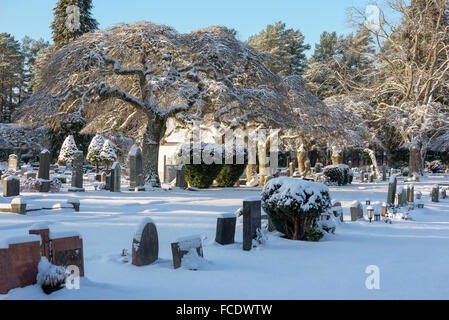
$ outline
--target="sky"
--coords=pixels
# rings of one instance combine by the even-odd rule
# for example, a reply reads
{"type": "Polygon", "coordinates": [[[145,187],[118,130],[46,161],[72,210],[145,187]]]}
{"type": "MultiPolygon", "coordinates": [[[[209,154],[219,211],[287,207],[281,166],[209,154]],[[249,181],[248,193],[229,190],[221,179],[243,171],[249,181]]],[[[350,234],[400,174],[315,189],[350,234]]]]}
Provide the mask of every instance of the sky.
{"type": "MultiPolygon", "coordinates": [[[[239,39],[245,41],[250,36],[258,33],[268,25],[280,20],[286,23],[288,28],[299,29],[304,34],[306,43],[310,44],[313,50],[315,43],[319,42],[320,34],[324,31],[330,32],[335,31],[339,34],[349,34],[352,30],[348,22],[347,13],[348,8],[355,6],[364,10],[370,4],[368,0],[244,0],[228,0],[222,1],[207,0],[93,0],[93,17],[100,23],[100,30],[122,22],[131,23],[145,20],[174,27],[178,32],[182,33],[191,31],[212,25],[224,25],[237,30],[239,39]]],[[[53,9],[58,0],[0,0],[0,32],[7,32],[21,40],[26,34],[34,39],[43,38],[51,42],[51,31],[49,27],[53,19],[53,9]]]]}

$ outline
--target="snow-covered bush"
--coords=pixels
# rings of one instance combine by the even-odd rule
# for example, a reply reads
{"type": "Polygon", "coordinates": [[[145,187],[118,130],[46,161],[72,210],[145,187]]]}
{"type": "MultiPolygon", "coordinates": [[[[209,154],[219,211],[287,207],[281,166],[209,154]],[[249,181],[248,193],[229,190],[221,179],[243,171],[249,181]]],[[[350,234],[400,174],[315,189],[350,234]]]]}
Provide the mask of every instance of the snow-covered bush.
{"type": "Polygon", "coordinates": [[[261,195],[262,203],[262,207],[269,216],[271,221],[276,229],[285,234],[287,238],[294,240],[311,240],[310,229],[323,212],[332,206],[328,188],[324,184],[293,178],[281,177],[270,180],[264,188],[261,195]]]}
{"type": "Polygon", "coordinates": [[[72,161],[75,153],[78,149],[75,142],[73,135],[68,135],[70,136],[67,136],[62,145],[60,151],[58,159],[58,164],[63,166],[72,161]]]}
{"type": "Polygon", "coordinates": [[[117,159],[116,147],[114,143],[111,140],[107,139],[104,143],[102,149],[100,153],[100,157],[101,163],[107,167],[108,167],[114,163],[117,159]]]}
{"type": "Polygon", "coordinates": [[[248,162],[248,151],[246,147],[241,150],[236,150],[236,148],[232,148],[233,158],[233,164],[225,164],[226,157],[223,157],[223,161],[224,165],[220,172],[216,178],[216,182],[219,187],[233,187],[243,173],[248,162]]]}
{"type": "Polygon", "coordinates": [[[105,142],[103,136],[101,135],[96,135],[92,140],[88,148],[88,152],[86,158],[87,161],[95,165],[96,171],[97,174],[98,172],[98,167],[100,163],[101,165],[101,156],[100,156],[103,149],[103,146],[105,142]]]}
{"type": "Polygon", "coordinates": [[[46,257],[41,257],[38,267],[37,284],[42,287],[43,291],[47,294],[49,294],[64,287],[67,275],[64,267],[60,266],[56,266],[50,263],[46,257]]]}
{"type": "MultiPolygon", "coordinates": [[[[40,179],[31,178],[25,179],[24,178],[20,180],[20,191],[23,192],[39,192],[41,188],[42,183],[40,179]]],[[[61,180],[57,178],[52,178],[50,181],[50,192],[58,192],[61,190],[62,184],[61,180]]]]}
{"type": "Polygon", "coordinates": [[[220,145],[216,144],[195,143],[183,144],[177,153],[177,163],[184,163],[186,167],[186,180],[191,187],[202,188],[207,188],[211,186],[214,180],[218,175],[223,167],[223,160],[224,148],[220,145]]]}
{"type": "Polygon", "coordinates": [[[442,173],[445,171],[445,167],[441,161],[442,160],[434,160],[434,161],[426,163],[427,169],[431,171],[433,173],[442,173]]]}
{"type": "Polygon", "coordinates": [[[323,167],[322,163],[317,162],[314,167],[314,172],[317,173],[321,173],[323,167]]]}
{"type": "Polygon", "coordinates": [[[328,176],[330,183],[335,183],[339,185],[344,185],[352,183],[353,177],[353,173],[351,169],[350,169],[348,165],[340,164],[339,165],[335,165],[327,166],[324,168],[323,173],[327,178],[328,176]]]}

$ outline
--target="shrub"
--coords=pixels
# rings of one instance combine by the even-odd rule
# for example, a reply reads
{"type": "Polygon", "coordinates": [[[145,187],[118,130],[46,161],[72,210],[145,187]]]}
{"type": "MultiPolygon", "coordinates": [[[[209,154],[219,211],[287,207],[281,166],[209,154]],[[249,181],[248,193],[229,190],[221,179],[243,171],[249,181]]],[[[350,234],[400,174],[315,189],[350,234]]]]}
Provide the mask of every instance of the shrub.
{"type": "Polygon", "coordinates": [[[428,169],[433,173],[442,173],[445,171],[445,167],[441,161],[442,160],[434,160],[434,161],[426,163],[428,169]]]}
{"type": "Polygon", "coordinates": [[[352,183],[353,177],[353,173],[349,166],[342,164],[338,164],[340,165],[335,165],[327,166],[324,168],[323,173],[327,178],[328,176],[330,183],[335,183],[339,185],[344,185],[352,183]]]}
{"type": "Polygon", "coordinates": [[[207,188],[211,186],[213,182],[220,172],[223,167],[223,156],[224,152],[222,146],[215,144],[196,143],[194,144],[191,143],[182,145],[180,149],[177,153],[178,163],[184,163],[186,167],[186,181],[191,187],[202,188],[207,188]],[[194,163],[199,161],[199,164],[194,163]]]}
{"type": "Polygon", "coordinates": [[[294,178],[280,177],[269,181],[262,191],[262,207],[269,216],[271,221],[276,229],[285,234],[287,238],[294,240],[315,240],[319,237],[314,230],[309,229],[314,226],[321,213],[327,210],[331,205],[331,201],[328,188],[324,184],[294,178]]]}
{"type": "Polygon", "coordinates": [[[248,151],[246,147],[238,152],[240,152],[239,154],[234,147],[232,151],[233,155],[233,159],[232,164],[225,164],[225,156],[223,159],[223,163],[224,163],[223,167],[220,172],[216,178],[217,186],[222,187],[233,187],[243,173],[248,162],[248,151]]]}

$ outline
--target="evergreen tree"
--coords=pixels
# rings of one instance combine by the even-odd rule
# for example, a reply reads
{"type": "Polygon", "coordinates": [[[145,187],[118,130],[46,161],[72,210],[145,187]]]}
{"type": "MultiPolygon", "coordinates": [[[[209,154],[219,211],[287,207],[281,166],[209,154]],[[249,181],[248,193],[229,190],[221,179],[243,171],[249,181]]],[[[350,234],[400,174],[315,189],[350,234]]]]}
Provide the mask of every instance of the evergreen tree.
{"type": "Polygon", "coordinates": [[[46,60],[44,64],[42,61],[42,55],[44,55],[40,53],[48,52],[47,48],[50,46],[49,42],[43,39],[35,40],[27,36],[26,35],[22,41],[22,51],[24,55],[25,59],[25,66],[24,70],[25,82],[25,88],[27,95],[31,95],[35,86],[37,82],[36,78],[40,77],[40,72],[47,61],[46,60]]]}
{"type": "Polygon", "coordinates": [[[72,161],[75,153],[78,149],[75,142],[73,135],[69,135],[65,140],[61,148],[60,153],[58,159],[58,164],[62,165],[66,165],[67,163],[72,161]]]}
{"type": "Polygon", "coordinates": [[[304,52],[310,48],[310,46],[304,43],[304,37],[300,30],[286,29],[286,24],[282,22],[277,22],[273,25],[269,25],[257,35],[249,37],[247,43],[260,52],[266,52],[268,53],[277,60],[274,64],[270,63],[266,66],[270,69],[282,75],[286,75],[301,74],[305,66],[306,57],[304,52]]]}
{"type": "Polygon", "coordinates": [[[105,142],[103,136],[101,135],[96,135],[92,140],[88,148],[88,151],[86,159],[89,162],[95,165],[96,169],[96,173],[98,173],[98,167],[99,165],[102,161],[101,157],[101,153],[103,149],[103,146],[105,142]]]}
{"type": "Polygon", "coordinates": [[[55,51],[54,45],[49,45],[45,47],[42,47],[35,58],[34,63],[30,67],[30,80],[28,84],[29,91],[34,91],[38,90],[41,86],[42,82],[42,73],[49,60],[51,59],[55,51]]]}
{"type": "Polygon", "coordinates": [[[116,146],[110,139],[108,139],[104,142],[102,150],[100,154],[101,163],[105,165],[106,167],[106,171],[108,171],[109,166],[113,164],[117,159],[116,146]]]}
{"type": "Polygon", "coordinates": [[[98,22],[91,16],[92,4],[92,0],[58,0],[58,1],[54,10],[54,20],[50,27],[53,31],[53,40],[56,47],[59,48],[76,39],[85,33],[97,30],[98,28],[98,22]]]}

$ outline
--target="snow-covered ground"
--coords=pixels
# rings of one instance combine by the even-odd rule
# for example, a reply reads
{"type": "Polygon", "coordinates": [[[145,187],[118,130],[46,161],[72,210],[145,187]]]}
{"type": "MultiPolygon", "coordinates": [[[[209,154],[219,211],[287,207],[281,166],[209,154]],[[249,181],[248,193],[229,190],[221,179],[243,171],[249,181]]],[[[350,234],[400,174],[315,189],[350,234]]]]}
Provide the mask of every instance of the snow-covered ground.
{"type": "MultiPolygon", "coordinates": [[[[80,213],[67,209],[34,212],[24,216],[0,212],[0,239],[24,235],[33,224],[46,221],[54,232],[77,231],[83,236],[86,274],[79,290],[64,289],[47,296],[37,285],[13,290],[6,295],[0,295],[0,299],[378,299],[449,299],[449,198],[437,203],[430,203],[429,191],[435,183],[449,182],[448,175],[435,175],[415,184],[415,190],[423,193],[425,209],[412,211],[413,221],[395,220],[390,225],[383,222],[370,223],[366,221],[350,222],[349,206],[355,199],[364,202],[369,198],[377,207],[386,200],[387,185],[383,183],[371,184],[355,184],[345,187],[331,187],[332,199],[342,201],[346,222],[338,225],[336,233],[317,243],[292,241],[281,238],[276,234],[270,234],[267,243],[249,252],[242,251],[242,221],[238,220],[235,245],[221,246],[214,242],[217,215],[225,213],[233,213],[242,206],[242,199],[259,195],[260,189],[235,189],[192,191],[173,190],[169,191],[127,192],[124,187],[120,194],[94,190],[89,186],[86,193],[24,194],[30,204],[65,202],[69,198],[79,198],[81,205],[80,213]],[[133,236],[140,221],[149,216],[156,222],[159,236],[159,260],[150,266],[138,267],[122,262],[120,254],[125,247],[130,253],[133,236]],[[170,242],[176,238],[197,234],[204,236],[204,256],[207,261],[200,270],[173,269],[170,242]],[[368,290],[365,285],[368,275],[365,271],[369,265],[378,266],[380,271],[380,290],[368,290]]],[[[1,202],[10,202],[2,197],[1,202]]]]}

